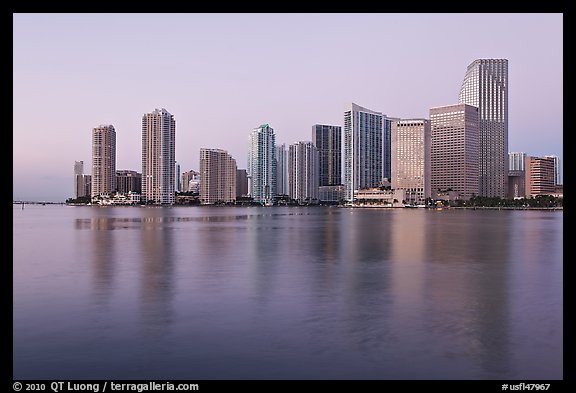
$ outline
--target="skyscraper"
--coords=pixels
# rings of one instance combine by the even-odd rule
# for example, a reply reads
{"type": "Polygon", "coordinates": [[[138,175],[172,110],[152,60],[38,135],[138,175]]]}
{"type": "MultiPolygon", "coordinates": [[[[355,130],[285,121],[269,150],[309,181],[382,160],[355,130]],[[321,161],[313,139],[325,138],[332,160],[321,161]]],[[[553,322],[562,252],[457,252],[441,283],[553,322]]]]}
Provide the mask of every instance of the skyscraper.
{"type": "Polygon", "coordinates": [[[507,192],[508,168],[507,161],[508,146],[508,59],[477,59],[468,66],[460,92],[459,102],[478,107],[479,111],[480,149],[479,172],[479,191],[481,196],[494,197],[505,197],[507,192]]]}
{"type": "Polygon", "coordinates": [[[312,140],[319,153],[319,186],[338,185],[342,183],[341,172],[341,141],[342,130],[341,126],[315,124],[312,128],[312,140]]]}
{"type": "Polygon", "coordinates": [[[200,148],[200,173],[202,180],[200,184],[200,200],[202,204],[213,204],[218,202],[225,203],[234,202],[236,198],[236,161],[224,150],[216,149],[200,148]]]}
{"type": "Polygon", "coordinates": [[[113,125],[101,125],[93,129],[92,136],[92,177],[91,196],[95,197],[101,194],[108,194],[116,190],[116,133],[113,125]]]}
{"type": "Polygon", "coordinates": [[[276,195],[288,195],[288,159],[287,152],[285,144],[275,146],[276,168],[276,195]]]}
{"type": "Polygon", "coordinates": [[[350,202],[354,201],[354,190],[378,186],[382,180],[382,172],[383,166],[382,161],[383,155],[382,140],[383,136],[382,129],[382,113],[373,111],[351,103],[346,106],[344,114],[344,184],[346,188],[345,200],[350,202]]]}
{"type": "Polygon", "coordinates": [[[467,200],[474,196],[478,196],[479,190],[478,163],[479,146],[478,107],[463,104],[430,108],[431,146],[431,188],[432,194],[443,191],[451,190],[459,193],[459,198],[467,200]]]}
{"type": "Polygon", "coordinates": [[[509,160],[509,164],[508,169],[512,171],[524,171],[525,169],[525,164],[526,158],[527,156],[525,152],[511,152],[508,154],[509,160]]]}
{"type": "Polygon", "coordinates": [[[156,109],[153,112],[144,114],[142,118],[142,201],[146,203],[165,204],[174,204],[175,200],[175,123],[174,116],[165,109],[156,109]]]}
{"type": "Polygon", "coordinates": [[[276,163],[275,134],[273,129],[268,124],[264,124],[253,130],[249,137],[248,166],[247,170],[249,194],[253,199],[256,202],[268,205],[273,203],[276,192],[276,163]]]}
{"type": "Polygon", "coordinates": [[[426,119],[403,119],[392,122],[391,145],[392,156],[391,163],[391,185],[393,189],[405,190],[406,203],[423,203],[425,199],[431,196],[431,189],[430,185],[431,173],[430,161],[431,149],[430,121],[426,119]]]}
{"type": "Polygon", "coordinates": [[[554,155],[546,155],[543,157],[553,159],[554,163],[554,177],[555,185],[562,185],[563,183],[562,177],[561,174],[561,161],[559,157],[554,155]]]}
{"type": "Polygon", "coordinates": [[[83,180],[83,161],[75,161],[74,168],[74,185],[73,196],[76,200],[79,197],[85,196],[85,183],[83,180]]]}
{"type": "Polygon", "coordinates": [[[310,203],[318,200],[319,164],[319,152],[312,142],[308,141],[301,141],[289,146],[288,161],[289,196],[293,199],[297,200],[301,203],[305,202],[310,203]]]}

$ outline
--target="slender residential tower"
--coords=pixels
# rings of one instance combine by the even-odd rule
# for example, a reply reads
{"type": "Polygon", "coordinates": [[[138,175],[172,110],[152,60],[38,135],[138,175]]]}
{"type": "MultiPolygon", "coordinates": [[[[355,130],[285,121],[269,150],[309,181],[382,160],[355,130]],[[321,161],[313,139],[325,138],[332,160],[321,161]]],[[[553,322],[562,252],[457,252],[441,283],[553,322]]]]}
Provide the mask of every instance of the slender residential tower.
{"type": "Polygon", "coordinates": [[[276,163],[275,134],[273,129],[268,124],[264,124],[253,130],[249,137],[248,166],[247,170],[248,178],[248,192],[255,202],[261,203],[267,205],[272,205],[276,192],[276,163]]]}
{"type": "Polygon", "coordinates": [[[108,194],[116,190],[116,133],[113,125],[101,125],[93,129],[92,136],[92,175],[91,196],[96,197],[102,194],[108,194]]]}
{"type": "Polygon", "coordinates": [[[480,196],[495,197],[506,197],[507,192],[508,168],[508,59],[477,59],[468,66],[458,99],[462,103],[478,107],[479,113],[480,148],[479,161],[479,190],[480,196]]]}
{"type": "Polygon", "coordinates": [[[153,112],[144,114],[142,118],[142,201],[146,203],[169,205],[174,204],[175,200],[175,123],[174,116],[165,109],[157,109],[153,112]]]}
{"type": "Polygon", "coordinates": [[[289,146],[288,161],[289,195],[291,198],[299,201],[299,203],[313,203],[318,201],[319,161],[319,152],[312,142],[308,141],[301,141],[289,146]]]}
{"type": "Polygon", "coordinates": [[[382,113],[373,111],[352,103],[346,106],[344,114],[344,172],[345,200],[351,203],[354,199],[354,191],[365,188],[376,187],[381,183],[383,166],[382,123],[382,113]]]}
{"type": "Polygon", "coordinates": [[[286,146],[284,143],[280,145],[276,145],[275,149],[276,149],[275,155],[276,159],[276,195],[288,195],[288,159],[286,146]]]}
{"type": "Polygon", "coordinates": [[[312,127],[312,140],[319,153],[319,186],[327,186],[338,185],[342,183],[341,174],[341,149],[342,145],[341,140],[342,130],[341,126],[317,124],[312,127]]]}

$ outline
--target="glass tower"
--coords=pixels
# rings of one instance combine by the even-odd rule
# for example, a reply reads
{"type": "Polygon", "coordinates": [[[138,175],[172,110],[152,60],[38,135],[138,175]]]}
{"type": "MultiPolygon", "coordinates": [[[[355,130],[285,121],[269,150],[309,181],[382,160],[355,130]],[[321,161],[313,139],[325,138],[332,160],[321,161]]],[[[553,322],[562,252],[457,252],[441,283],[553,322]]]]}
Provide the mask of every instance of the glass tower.
{"type": "Polygon", "coordinates": [[[381,183],[383,166],[382,121],[382,113],[373,111],[351,103],[345,108],[344,117],[344,172],[345,200],[351,203],[354,199],[354,191],[365,188],[376,187],[381,183]]]}
{"type": "Polygon", "coordinates": [[[508,59],[477,59],[468,66],[459,95],[459,102],[478,107],[479,113],[480,148],[479,161],[479,190],[480,196],[495,197],[505,197],[507,192],[508,168],[508,59]]]}
{"type": "Polygon", "coordinates": [[[249,137],[248,166],[247,170],[248,176],[248,192],[254,201],[266,205],[272,205],[276,192],[276,163],[275,134],[273,129],[268,124],[264,124],[253,130],[249,137]]]}

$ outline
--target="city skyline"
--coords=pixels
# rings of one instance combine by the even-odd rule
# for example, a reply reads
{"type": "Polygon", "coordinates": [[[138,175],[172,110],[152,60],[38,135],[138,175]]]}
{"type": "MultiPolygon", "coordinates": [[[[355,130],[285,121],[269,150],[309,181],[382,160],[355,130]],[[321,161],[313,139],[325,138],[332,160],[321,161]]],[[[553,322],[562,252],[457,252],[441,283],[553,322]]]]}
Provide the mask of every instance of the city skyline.
{"type": "Polygon", "coordinates": [[[556,155],[563,164],[562,69],[562,14],[261,14],[145,15],[93,14],[14,14],[14,59],[13,198],[62,201],[70,197],[71,161],[91,162],[90,131],[99,124],[114,124],[117,137],[117,167],[141,172],[140,129],[141,114],[163,106],[177,118],[176,159],[183,168],[198,170],[199,148],[209,146],[227,150],[243,169],[246,158],[246,135],[258,124],[268,123],[275,129],[277,146],[310,139],[310,127],[315,124],[343,125],[343,107],[349,101],[391,117],[408,118],[427,118],[430,108],[456,103],[466,65],[479,58],[507,58],[510,77],[508,151],[523,151],[532,156],[556,155]],[[374,43],[403,59],[391,62],[371,52],[369,62],[357,62],[344,56],[341,61],[328,64],[322,60],[330,56],[342,56],[342,43],[354,43],[358,50],[368,51],[374,43]],[[146,47],[163,43],[158,60],[169,55],[172,61],[151,60],[143,63],[146,47]],[[153,34],[145,28],[152,18],[170,26],[162,34],[153,34]],[[273,22],[274,29],[264,36],[252,21],[263,19],[273,22]],[[453,36],[454,26],[467,26],[466,46],[459,46],[460,39],[453,36]],[[59,122],[56,114],[64,107],[70,113],[66,123],[59,122]],[[424,54],[435,60],[424,65],[416,60],[424,54]],[[103,23],[109,26],[109,32],[90,28],[103,23]],[[406,27],[406,34],[396,35],[393,28],[406,27]],[[206,39],[193,40],[194,34],[201,31],[206,39]],[[294,23],[303,27],[301,32],[293,32],[294,23]],[[56,149],[61,152],[57,157],[49,153],[56,149]],[[534,23],[546,28],[533,30],[534,23]]]}

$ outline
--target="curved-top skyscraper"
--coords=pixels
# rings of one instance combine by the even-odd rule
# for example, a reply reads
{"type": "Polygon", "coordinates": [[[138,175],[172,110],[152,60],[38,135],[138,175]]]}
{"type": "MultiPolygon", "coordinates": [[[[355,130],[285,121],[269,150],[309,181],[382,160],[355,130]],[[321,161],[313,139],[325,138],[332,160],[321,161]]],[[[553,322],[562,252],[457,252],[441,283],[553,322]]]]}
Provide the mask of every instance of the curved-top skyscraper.
{"type": "Polygon", "coordinates": [[[480,196],[495,197],[506,197],[507,187],[508,161],[508,59],[477,59],[468,66],[460,92],[459,99],[460,103],[471,105],[478,107],[479,117],[479,132],[480,140],[479,163],[479,190],[480,196]]]}

